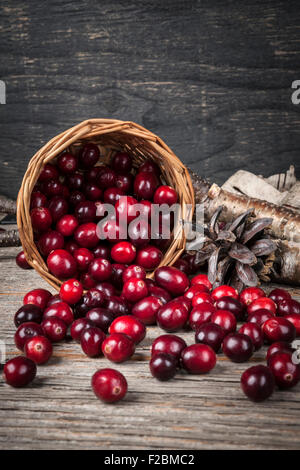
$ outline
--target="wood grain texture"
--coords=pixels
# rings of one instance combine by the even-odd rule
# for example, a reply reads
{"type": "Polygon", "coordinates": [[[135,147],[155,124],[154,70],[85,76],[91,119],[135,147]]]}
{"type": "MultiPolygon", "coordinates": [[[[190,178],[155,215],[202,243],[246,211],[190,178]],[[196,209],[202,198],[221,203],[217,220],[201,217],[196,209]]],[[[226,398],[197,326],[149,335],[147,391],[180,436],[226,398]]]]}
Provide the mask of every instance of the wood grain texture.
{"type": "Polygon", "coordinates": [[[284,1],[252,0],[247,2],[202,0],[127,1],[89,0],[85,2],[55,0],[51,2],[2,0],[0,7],[0,43],[1,79],[7,83],[7,104],[0,106],[0,158],[1,192],[15,198],[29,159],[41,146],[57,133],[89,117],[110,117],[136,121],[161,136],[181,159],[204,176],[220,184],[235,170],[241,168],[266,175],[285,170],[293,163],[299,173],[300,165],[299,107],[291,103],[291,82],[299,78],[300,48],[300,12],[297,0],[284,1]]]}
{"type": "MultiPolygon", "coordinates": [[[[127,376],[129,389],[126,399],[115,405],[105,405],[96,399],[90,387],[91,375],[99,368],[113,365],[105,359],[88,359],[81,351],[79,345],[70,341],[55,346],[54,355],[47,365],[39,366],[37,377],[31,386],[21,389],[13,389],[0,380],[0,449],[207,449],[299,449],[300,435],[300,384],[292,390],[284,392],[276,391],[270,400],[260,404],[254,404],[247,400],[240,390],[239,382],[241,374],[250,364],[233,364],[220,355],[215,369],[209,374],[201,376],[191,376],[180,372],[172,381],[162,383],[151,377],[148,366],[151,341],[163,331],[156,327],[149,327],[146,338],[138,348],[134,359],[115,367],[127,376]]],[[[23,271],[15,267],[14,257],[17,250],[13,248],[0,249],[0,339],[6,343],[9,358],[17,353],[13,340],[14,331],[13,316],[21,304],[23,295],[34,287],[49,287],[34,271],[23,271]]],[[[251,363],[264,362],[266,347],[253,356],[251,363]]],[[[179,333],[189,344],[193,344],[193,332],[179,333]]],[[[300,290],[289,289],[299,299],[300,290]]]]}

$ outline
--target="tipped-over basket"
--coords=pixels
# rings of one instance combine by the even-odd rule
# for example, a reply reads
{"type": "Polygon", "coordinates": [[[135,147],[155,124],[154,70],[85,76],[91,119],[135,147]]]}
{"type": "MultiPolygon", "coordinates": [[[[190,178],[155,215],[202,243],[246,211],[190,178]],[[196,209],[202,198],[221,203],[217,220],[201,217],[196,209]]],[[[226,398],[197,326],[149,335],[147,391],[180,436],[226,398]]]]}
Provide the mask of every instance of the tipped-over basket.
{"type": "MultiPolygon", "coordinates": [[[[101,157],[99,163],[107,162],[116,151],[125,151],[131,154],[134,160],[134,165],[138,165],[146,159],[151,159],[159,165],[166,183],[173,187],[178,193],[182,211],[182,217],[186,220],[191,221],[193,211],[187,212],[185,205],[190,205],[194,210],[194,192],[188,171],[167,145],[156,135],[136,123],[111,119],[89,119],[65,131],[53,138],[36,153],[30,161],[18,195],[17,208],[17,221],[22,245],[27,261],[46,281],[58,290],[62,282],[51,274],[35,243],[30,215],[30,200],[32,191],[44,165],[52,161],[62,152],[67,149],[72,150],[86,142],[91,142],[99,146],[101,157]]],[[[179,220],[173,231],[180,235],[173,239],[162,260],[160,265],[172,265],[180,256],[185,248],[185,237],[182,226],[179,220]]],[[[150,277],[154,273],[149,273],[150,277]]]]}

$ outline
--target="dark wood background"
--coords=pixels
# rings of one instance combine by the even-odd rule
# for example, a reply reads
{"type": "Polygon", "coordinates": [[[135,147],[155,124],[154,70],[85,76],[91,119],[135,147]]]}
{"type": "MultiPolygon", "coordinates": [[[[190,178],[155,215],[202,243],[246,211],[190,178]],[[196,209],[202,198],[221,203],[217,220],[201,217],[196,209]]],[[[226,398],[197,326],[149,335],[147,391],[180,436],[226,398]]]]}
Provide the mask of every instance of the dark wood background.
{"type": "Polygon", "coordinates": [[[291,82],[300,78],[300,14],[299,1],[277,1],[255,0],[245,1],[189,0],[137,1],[111,0],[59,1],[43,2],[36,0],[0,0],[0,78],[7,83],[7,105],[0,105],[0,192],[15,197],[24,171],[31,156],[55,134],[89,117],[113,117],[138,122],[161,136],[182,160],[204,176],[221,184],[235,169],[242,168],[266,175],[285,170],[293,162],[300,171],[300,107],[291,103],[291,82]]]}

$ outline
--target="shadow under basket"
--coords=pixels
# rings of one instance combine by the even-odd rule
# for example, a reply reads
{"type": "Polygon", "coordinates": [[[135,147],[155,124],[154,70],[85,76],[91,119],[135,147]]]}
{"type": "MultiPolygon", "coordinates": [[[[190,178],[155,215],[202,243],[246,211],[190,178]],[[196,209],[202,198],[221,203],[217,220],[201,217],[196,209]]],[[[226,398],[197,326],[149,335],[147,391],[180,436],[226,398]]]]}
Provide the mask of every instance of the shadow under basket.
{"type": "MultiPolygon", "coordinates": [[[[34,155],[30,161],[22,182],[17,201],[17,222],[21,241],[27,261],[48,283],[58,290],[62,282],[51,274],[35,243],[30,214],[30,204],[31,194],[44,164],[54,161],[59,154],[67,149],[72,151],[88,142],[96,144],[99,148],[101,156],[97,165],[107,163],[116,151],[124,151],[129,153],[133,158],[135,168],[145,160],[151,159],[160,167],[165,183],[171,186],[178,192],[181,209],[181,215],[184,220],[191,222],[194,210],[194,193],[191,180],[187,169],[171,150],[159,137],[137,124],[131,122],[109,119],[89,119],[65,131],[53,138],[34,155]],[[188,210],[187,205],[193,210],[188,210]]],[[[172,240],[159,266],[173,264],[184,251],[186,242],[182,224],[178,221],[174,228],[172,240]]],[[[152,277],[154,272],[149,272],[147,277],[152,277]]]]}

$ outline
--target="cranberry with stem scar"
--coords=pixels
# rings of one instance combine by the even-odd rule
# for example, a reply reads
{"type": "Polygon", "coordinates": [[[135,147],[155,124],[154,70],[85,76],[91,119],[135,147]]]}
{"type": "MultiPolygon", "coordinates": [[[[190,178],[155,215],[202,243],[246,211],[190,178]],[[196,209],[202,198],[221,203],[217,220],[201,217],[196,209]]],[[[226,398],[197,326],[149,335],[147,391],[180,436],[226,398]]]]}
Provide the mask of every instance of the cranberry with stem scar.
{"type": "Polygon", "coordinates": [[[27,385],[32,382],[36,375],[37,368],[35,363],[31,360],[23,356],[19,356],[9,360],[4,366],[3,372],[4,378],[7,384],[16,387],[23,387],[27,385]]]}
{"type": "Polygon", "coordinates": [[[59,294],[63,302],[65,302],[70,305],[74,305],[75,304],[79,301],[82,296],[83,292],[83,287],[81,283],[76,279],[70,279],[66,281],[61,285],[59,294]]]}
{"type": "Polygon", "coordinates": [[[262,297],[265,297],[265,293],[261,288],[257,287],[250,287],[246,288],[240,293],[239,298],[240,302],[245,306],[247,307],[249,305],[255,300],[262,297]]]}
{"type": "Polygon", "coordinates": [[[15,333],[14,338],[16,347],[22,351],[24,350],[24,347],[27,340],[35,336],[39,336],[44,334],[42,326],[36,323],[32,322],[25,322],[20,325],[15,333]]]}
{"type": "Polygon", "coordinates": [[[144,280],[142,279],[136,278],[132,278],[125,282],[125,283],[122,290],[122,296],[124,296],[126,300],[130,302],[135,303],[144,298],[148,295],[148,289],[144,280]]]}
{"type": "Polygon", "coordinates": [[[110,279],[112,272],[112,267],[110,262],[106,259],[101,258],[97,258],[90,263],[89,268],[89,273],[93,278],[95,280],[99,282],[105,281],[109,279],[110,279]]]}
{"type": "Polygon", "coordinates": [[[133,182],[133,175],[131,174],[124,175],[122,174],[117,174],[116,177],[115,182],[115,186],[125,194],[128,194],[132,188],[133,182]]]}
{"type": "Polygon", "coordinates": [[[65,152],[59,156],[57,160],[57,164],[61,172],[65,174],[71,174],[75,172],[77,170],[78,166],[78,161],[77,157],[68,152],[65,152]]]}
{"type": "Polygon", "coordinates": [[[139,344],[145,337],[146,333],[146,328],[143,322],[136,318],[131,315],[124,315],[126,316],[121,316],[115,319],[111,324],[109,328],[109,334],[117,333],[121,333],[126,335],[133,340],[135,344],[139,344]]]}
{"type": "Polygon", "coordinates": [[[24,350],[26,357],[30,359],[34,362],[39,365],[48,362],[48,361],[52,355],[53,350],[52,345],[48,338],[44,336],[34,336],[26,341],[25,345],[24,350]]]}
{"type": "Polygon", "coordinates": [[[67,326],[65,322],[60,318],[54,316],[44,319],[41,325],[46,336],[48,338],[53,342],[58,342],[64,339],[65,339],[67,332],[67,326]]]}
{"type": "Polygon", "coordinates": [[[268,363],[270,369],[273,374],[276,383],[278,387],[282,389],[286,389],[290,388],[294,386],[299,382],[300,378],[300,365],[295,363],[294,362],[292,357],[293,356],[287,353],[280,352],[270,355],[268,363]]]}
{"type": "Polygon", "coordinates": [[[102,351],[105,357],[111,361],[119,363],[127,360],[134,354],[135,350],[135,345],[133,341],[129,337],[124,334],[118,333],[113,333],[105,339],[102,344],[102,351]]]}
{"type": "Polygon", "coordinates": [[[92,380],[92,387],[95,394],[98,398],[107,403],[112,403],[122,400],[126,394],[128,386],[125,377],[121,373],[117,371],[112,369],[107,368],[99,370],[93,375],[92,380]]]}
{"type": "Polygon", "coordinates": [[[132,278],[140,279],[145,280],[146,278],[146,273],[145,269],[138,265],[131,265],[127,267],[124,269],[122,276],[123,283],[125,283],[132,278]]]}

